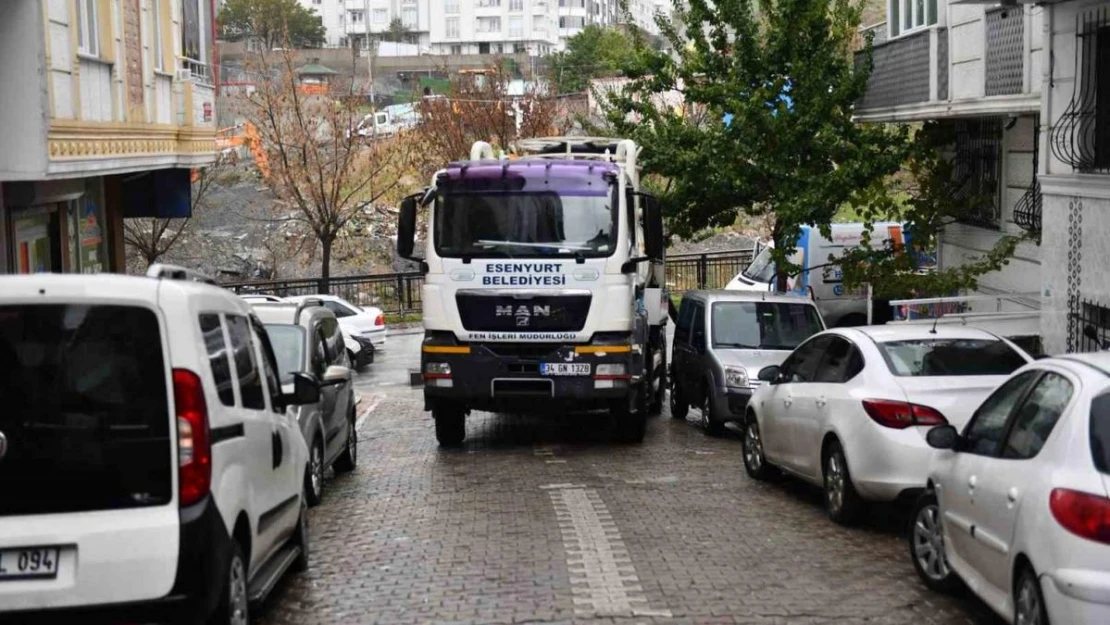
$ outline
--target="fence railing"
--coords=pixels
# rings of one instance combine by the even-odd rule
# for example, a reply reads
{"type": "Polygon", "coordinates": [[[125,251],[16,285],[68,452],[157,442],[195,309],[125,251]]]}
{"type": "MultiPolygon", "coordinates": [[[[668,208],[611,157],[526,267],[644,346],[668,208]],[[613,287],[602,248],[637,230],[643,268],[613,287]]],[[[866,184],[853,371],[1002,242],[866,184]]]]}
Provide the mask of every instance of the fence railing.
{"type": "MultiPolygon", "coordinates": [[[[359,306],[375,306],[390,314],[422,313],[422,289],[425,276],[419,272],[410,272],[354,276],[332,277],[325,282],[321,277],[284,280],[229,282],[221,285],[241,295],[258,294],[270,294],[282,297],[328,293],[341,297],[359,306]]],[[[679,294],[689,290],[723,288],[737,274],[747,268],[756,253],[756,248],[732,251],[668,256],[666,263],[666,286],[672,293],[679,294]]]]}
{"type": "Polygon", "coordinates": [[[1110,345],[1110,309],[1096,300],[1086,299],[1076,294],[1069,302],[1069,311],[1067,325],[1068,353],[1082,353],[1103,351],[1106,345],[1110,345]]]}

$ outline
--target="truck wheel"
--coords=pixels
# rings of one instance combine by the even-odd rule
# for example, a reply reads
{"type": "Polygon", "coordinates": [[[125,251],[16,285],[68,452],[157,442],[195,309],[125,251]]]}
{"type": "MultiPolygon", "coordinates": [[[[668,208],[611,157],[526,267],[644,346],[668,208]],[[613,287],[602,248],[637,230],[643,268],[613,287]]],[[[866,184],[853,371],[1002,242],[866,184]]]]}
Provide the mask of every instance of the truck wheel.
{"type": "Polygon", "coordinates": [[[654,370],[647,386],[647,391],[652,398],[650,404],[649,414],[653,416],[661,414],[665,403],[665,399],[667,384],[667,373],[666,350],[665,345],[660,347],[660,351],[662,359],[660,367],[654,370]],[[657,383],[658,389],[651,388],[657,383]]]}
{"type": "Polygon", "coordinates": [[[441,408],[433,409],[433,417],[435,421],[436,438],[441,447],[457,447],[463,443],[465,436],[465,414],[463,410],[456,408],[441,408]]]}
{"type": "Polygon", "coordinates": [[[672,382],[672,387],[670,391],[670,410],[672,418],[682,420],[686,418],[689,408],[689,403],[676,380],[672,382]]]}
{"type": "Polygon", "coordinates": [[[634,443],[639,443],[643,441],[646,429],[646,423],[647,415],[643,412],[635,412],[631,410],[622,402],[621,405],[613,409],[612,413],[615,418],[616,432],[617,437],[621,442],[634,443]]]}

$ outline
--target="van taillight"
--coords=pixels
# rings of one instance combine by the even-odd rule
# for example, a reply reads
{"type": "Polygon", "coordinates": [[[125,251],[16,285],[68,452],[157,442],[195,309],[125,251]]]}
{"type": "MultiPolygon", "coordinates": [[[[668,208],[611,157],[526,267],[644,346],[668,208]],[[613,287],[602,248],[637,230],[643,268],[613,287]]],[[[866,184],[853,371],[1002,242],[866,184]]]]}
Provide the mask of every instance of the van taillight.
{"type": "Polygon", "coordinates": [[[383,326],[385,325],[385,321],[384,314],[378,314],[375,320],[375,326],[383,326]]]}
{"type": "Polygon", "coordinates": [[[1105,497],[1068,489],[1057,488],[1050,493],[1050,509],[1057,522],[1067,530],[1083,538],[1110,545],[1110,500],[1105,497]]]}
{"type": "Polygon", "coordinates": [[[179,506],[187,506],[199,502],[208,494],[211,482],[211,451],[208,418],[202,382],[199,376],[191,371],[183,369],[173,369],[174,396],[176,409],[178,440],[179,478],[179,506]]]}
{"type": "Polygon", "coordinates": [[[947,421],[941,413],[934,409],[926,406],[893,400],[867,399],[862,402],[865,412],[877,423],[885,427],[897,429],[903,429],[913,426],[927,426],[946,425],[947,421]]]}

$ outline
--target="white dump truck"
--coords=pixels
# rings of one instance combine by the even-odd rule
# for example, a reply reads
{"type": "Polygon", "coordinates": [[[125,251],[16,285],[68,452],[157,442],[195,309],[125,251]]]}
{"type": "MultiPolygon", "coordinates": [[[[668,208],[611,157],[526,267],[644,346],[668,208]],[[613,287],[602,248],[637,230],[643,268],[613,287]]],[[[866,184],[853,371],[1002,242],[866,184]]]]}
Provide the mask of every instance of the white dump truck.
{"type": "Polygon", "coordinates": [[[435,419],[437,439],[442,446],[460,445],[465,437],[465,418],[472,410],[546,415],[551,418],[604,409],[612,415],[620,440],[642,441],[647,414],[662,408],[666,386],[665,328],[668,307],[664,290],[664,236],[659,201],[641,190],[637,157],[641,148],[629,139],[555,137],[519,141],[513,158],[496,157],[487,142],[474,143],[469,160],[451,163],[437,173],[429,188],[402,201],[398,231],[398,255],[419,262],[426,279],[422,291],[424,335],[421,358],[425,405],[435,419]],[[414,258],[418,214],[424,214],[427,223],[423,257],[414,258]]]}

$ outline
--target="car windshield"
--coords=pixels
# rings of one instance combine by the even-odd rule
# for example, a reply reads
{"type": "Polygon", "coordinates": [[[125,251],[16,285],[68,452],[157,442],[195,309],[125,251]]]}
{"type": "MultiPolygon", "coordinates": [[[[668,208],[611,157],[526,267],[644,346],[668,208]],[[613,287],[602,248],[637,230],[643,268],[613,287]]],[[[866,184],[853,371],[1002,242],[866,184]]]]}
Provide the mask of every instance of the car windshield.
{"type": "Polygon", "coordinates": [[[895,376],[961,376],[1008,375],[1026,363],[1024,358],[1003,341],[992,339],[945,339],[940,338],[893,341],[883,342],[878,344],[890,370],[895,376]]]}
{"type": "Polygon", "coordinates": [[[1096,468],[1104,474],[1110,474],[1110,389],[1106,389],[1092,399],[1090,410],[1090,444],[1093,458],[1096,468]]]}
{"type": "Polygon", "coordinates": [[[823,327],[815,307],[808,304],[765,302],[717,302],[712,305],[712,336],[713,348],[791,350],[814,334],[822,331],[823,327]]]}
{"type": "Polygon", "coordinates": [[[436,247],[440,255],[450,257],[470,256],[481,257],[604,257],[612,254],[616,245],[614,195],[606,191],[572,192],[484,192],[452,192],[440,198],[436,203],[435,234],[436,247]]]}
{"type": "Polygon", "coordinates": [[[772,248],[766,247],[759,253],[748,267],[744,270],[742,275],[753,281],[765,283],[770,283],[773,279],[775,275],[775,264],[772,259],[771,252],[772,248]]]}
{"type": "Polygon", "coordinates": [[[292,382],[292,373],[305,370],[303,362],[305,343],[305,329],[297,325],[287,324],[267,324],[265,327],[271,342],[277,362],[280,380],[283,385],[292,382]]]}

